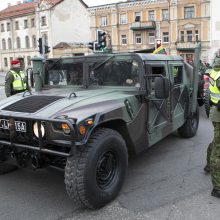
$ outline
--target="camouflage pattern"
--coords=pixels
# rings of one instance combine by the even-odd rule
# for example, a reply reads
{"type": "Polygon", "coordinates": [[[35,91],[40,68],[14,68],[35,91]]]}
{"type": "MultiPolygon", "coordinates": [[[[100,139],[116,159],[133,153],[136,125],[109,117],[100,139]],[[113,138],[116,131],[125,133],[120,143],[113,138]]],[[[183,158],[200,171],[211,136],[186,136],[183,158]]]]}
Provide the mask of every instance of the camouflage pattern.
{"type": "Polygon", "coordinates": [[[210,161],[211,175],[212,180],[213,188],[216,189],[220,190],[220,140],[220,123],[216,122],[213,122],[214,130],[214,137],[212,142],[209,146],[210,161]]]}

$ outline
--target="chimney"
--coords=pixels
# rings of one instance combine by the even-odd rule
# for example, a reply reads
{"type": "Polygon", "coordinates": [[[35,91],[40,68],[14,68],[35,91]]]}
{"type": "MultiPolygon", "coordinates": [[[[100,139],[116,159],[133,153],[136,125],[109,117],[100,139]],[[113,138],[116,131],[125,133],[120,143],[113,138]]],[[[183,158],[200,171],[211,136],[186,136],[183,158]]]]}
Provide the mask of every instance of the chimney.
{"type": "Polygon", "coordinates": [[[21,1],[17,1],[17,5],[20,5],[21,3],[21,1]]]}
{"type": "Polygon", "coordinates": [[[10,7],[11,5],[11,3],[8,3],[7,6],[10,7]]]}

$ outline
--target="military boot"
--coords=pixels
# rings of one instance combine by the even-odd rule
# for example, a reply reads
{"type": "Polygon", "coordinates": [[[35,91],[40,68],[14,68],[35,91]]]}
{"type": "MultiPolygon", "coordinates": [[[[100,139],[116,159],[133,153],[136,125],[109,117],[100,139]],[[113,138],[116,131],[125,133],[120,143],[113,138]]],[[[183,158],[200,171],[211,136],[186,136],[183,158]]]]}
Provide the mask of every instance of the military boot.
{"type": "Polygon", "coordinates": [[[211,195],[215,197],[220,198],[220,189],[216,189],[214,187],[211,193],[211,195]]]}
{"type": "Polygon", "coordinates": [[[204,168],[205,173],[208,174],[209,174],[211,170],[209,165],[206,165],[204,168]]]}

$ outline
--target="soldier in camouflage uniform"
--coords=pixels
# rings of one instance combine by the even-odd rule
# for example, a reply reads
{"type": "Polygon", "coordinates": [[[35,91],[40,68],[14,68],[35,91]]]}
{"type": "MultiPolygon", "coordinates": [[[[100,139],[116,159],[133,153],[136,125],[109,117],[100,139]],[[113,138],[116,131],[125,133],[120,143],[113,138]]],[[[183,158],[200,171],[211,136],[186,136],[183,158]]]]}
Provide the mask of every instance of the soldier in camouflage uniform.
{"type": "Polygon", "coordinates": [[[213,185],[213,189],[211,195],[220,198],[220,58],[216,58],[213,67],[212,71],[210,73],[210,83],[209,87],[210,93],[210,98],[212,105],[211,109],[210,110],[210,118],[212,121],[214,128],[214,137],[212,143],[210,143],[208,148],[207,151],[207,164],[205,168],[203,169],[207,172],[211,171],[211,176],[213,185]]]}

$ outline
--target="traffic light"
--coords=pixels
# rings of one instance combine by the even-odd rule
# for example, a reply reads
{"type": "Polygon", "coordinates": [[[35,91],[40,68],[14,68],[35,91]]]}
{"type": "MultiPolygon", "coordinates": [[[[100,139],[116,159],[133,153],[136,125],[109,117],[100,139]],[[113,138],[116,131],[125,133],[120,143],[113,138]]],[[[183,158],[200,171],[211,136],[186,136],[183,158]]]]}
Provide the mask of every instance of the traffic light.
{"type": "Polygon", "coordinates": [[[99,50],[103,50],[107,45],[107,38],[106,40],[107,35],[106,32],[102,31],[103,30],[98,30],[97,33],[98,48],[99,50]]]}
{"type": "Polygon", "coordinates": [[[38,41],[39,44],[38,45],[39,50],[38,50],[40,54],[43,54],[43,47],[42,38],[39,38],[38,41]]]}
{"type": "Polygon", "coordinates": [[[44,53],[46,54],[50,52],[50,47],[46,45],[44,47],[44,53]]]}
{"type": "Polygon", "coordinates": [[[89,42],[89,49],[94,50],[94,42],[89,42]]]}
{"type": "Polygon", "coordinates": [[[157,39],[156,42],[156,49],[160,47],[161,45],[162,47],[162,40],[161,39],[157,39]]]}

